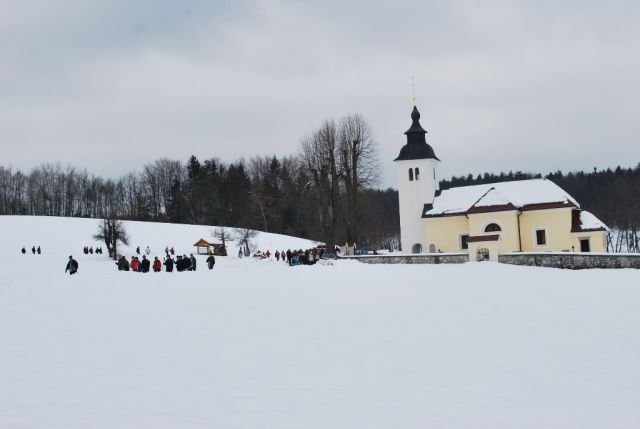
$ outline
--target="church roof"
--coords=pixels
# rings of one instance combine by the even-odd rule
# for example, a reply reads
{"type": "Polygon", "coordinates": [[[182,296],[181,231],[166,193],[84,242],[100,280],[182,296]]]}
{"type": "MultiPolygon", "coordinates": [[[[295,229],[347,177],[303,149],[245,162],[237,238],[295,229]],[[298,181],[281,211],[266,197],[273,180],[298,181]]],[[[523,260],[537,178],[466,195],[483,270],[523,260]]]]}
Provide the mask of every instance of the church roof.
{"type": "Polygon", "coordinates": [[[412,123],[409,129],[404,133],[407,137],[407,143],[402,147],[398,156],[394,161],[423,159],[434,159],[439,161],[432,147],[426,143],[426,136],[427,131],[423,129],[419,122],[420,114],[416,106],[415,105],[411,114],[412,123]]]}
{"type": "Polygon", "coordinates": [[[608,231],[609,229],[605,224],[594,215],[588,211],[582,210],[575,210],[572,214],[572,227],[571,232],[580,232],[603,231],[608,231]]]}
{"type": "Polygon", "coordinates": [[[579,208],[577,201],[554,183],[546,179],[532,179],[459,187],[442,191],[440,195],[435,198],[431,206],[426,206],[422,217],[433,217],[482,213],[509,210],[530,210],[569,207],[579,208]]]}

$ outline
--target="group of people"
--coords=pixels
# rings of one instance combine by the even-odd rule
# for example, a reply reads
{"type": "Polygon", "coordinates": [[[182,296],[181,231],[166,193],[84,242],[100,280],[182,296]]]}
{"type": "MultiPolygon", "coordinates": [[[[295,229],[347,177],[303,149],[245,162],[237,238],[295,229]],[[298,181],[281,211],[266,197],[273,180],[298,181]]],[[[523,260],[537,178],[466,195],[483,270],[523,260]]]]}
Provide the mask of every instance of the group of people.
{"type": "MultiPolygon", "coordinates": [[[[34,255],[37,253],[39,255],[41,254],[41,250],[40,246],[33,246],[31,250],[34,255]]],[[[23,246],[21,250],[22,255],[27,253],[26,247],[23,246]]]]}
{"type": "MultiPolygon", "coordinates": [[[[188,271],[196,271],[197,265],[197,260],[192,253],[188,258],[186,254],[177,256],[175,260],[168,254],[161,262],[158,256],[154,257],[153,264],[144,254],[141,261],[137,256],[132,256],[129,262],[125,256],[120,256],[116,263],[119,271],[132,271],[145,273],[153,269],[154,272],[161,272],[164,265],[166,272],[173,272],[174,269],[179,272],[188,271]]],[[[215,262],[215,258],[213,254],[209,254],[206,260],[207,265],[209,269],[213,269],[215,262]]]]}
{"type": "MultiPolygon", "coordinates": [[[[275,254],[273,254],[277,261],[281,260],[287,263],[291,266],[298,265],[312,265],[322,258],[324,252],[324,248],[313,248],[302,251],[302,249],[294,250],[289,249],[285,252],[284,250],[280,251],[276,250],[275,254]]],[[[265,253],[259,250],[252,256],[261,259],[266,259],[270,258],[272,254],[268,249],[265,253]]],[[[240,250],[237,256],[242,257],[242,250],[240,250]]]]}
{"type": "Polygon", "coordinates": [[[93,246],[84,246],[83,251],[83,252],[85,255],[92,254],[103,254],[102,247],[96,247],[95,250],[94,250],[93,246]]]}
{"type": "Polygon", "coordinates": [[[283,261],[286,256],[286,260],[290,266],[301,265],[313,265],[319,261],[322,257],[324,253],[324,249],[313,248],[302,251],[302,249],[296,250],[287,250],[283,258],[283,261]]]}

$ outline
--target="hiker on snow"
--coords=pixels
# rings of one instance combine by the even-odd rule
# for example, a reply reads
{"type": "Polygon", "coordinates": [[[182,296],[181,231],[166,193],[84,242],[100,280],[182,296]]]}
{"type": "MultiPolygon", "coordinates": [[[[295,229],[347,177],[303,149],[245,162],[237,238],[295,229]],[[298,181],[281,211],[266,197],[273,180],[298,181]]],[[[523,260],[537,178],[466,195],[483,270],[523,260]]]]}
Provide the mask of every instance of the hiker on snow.
{"type": "Polygon", "coordinates": [[[160,272],[162,268],[162,264],[158,258],[157,256],[156,256],[153,263],[153,268],[154,272],[160,272]]]}
{"type": "Polygon", "coordinates": [[[143,258],[140,267],[140,271],[144,273],[145,273],[149,272],[150,266],[150,262],[146,257],[146,255],[143,255],[143,258]]]}
{"type": "Polygon", "coordinates": [[[69,260],[66,267],[65,272],[69,271],[69,274],[72,275],[76,273],[78,269],[78,261],[74,260],[72,256],[69,256],[69,260]]]}
{"type": "Polygon", "coordinates": [[[213,254],[209,254],[208,259],[207,257],[206,261],[210,270],[213,269],[213,268],[215,264],[215,258],[213,254]]]}
{"type": "Polygon", "coordinates": [[[166,272],[171,272],[173,271],[174,263],[173,259],[169,257],[165,259],[164,264],[166,268],[166,272]]]}

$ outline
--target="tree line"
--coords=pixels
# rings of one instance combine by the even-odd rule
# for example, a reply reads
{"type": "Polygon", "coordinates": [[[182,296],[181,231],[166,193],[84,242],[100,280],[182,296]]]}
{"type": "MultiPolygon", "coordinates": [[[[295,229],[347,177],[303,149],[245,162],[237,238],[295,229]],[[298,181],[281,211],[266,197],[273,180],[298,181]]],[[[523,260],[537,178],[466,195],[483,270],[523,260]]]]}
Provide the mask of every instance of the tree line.
{"type": "Polygon", "coordinates": [[[115,178],[105,178],[77,168],[56,163],[44,163],[27,173],[8,167],[0,167],[0,214],[58,216],[215,225],[237,228],[248,228],[303,237],[331,244],[355,242],[362,247],[397,247],[399,234],[397,192],[391,189],[376,190],[378,167],[376,144],[370,125],[362,116],[355,114],[336,120],[327,120],[302,140],[297,154],[290,156],[260,156],[228,162],[215,158],[199,159],[194,155],[183,161],[162,158],[144,165],[141,170],[115,178]]]}
{"type": "MultiPolygon", "coordinates": [[[[376,189],[378,166],[375,141],[369,124],[360,115],[349,115],[337,121],[327,120],[301,141],[298,154],[290,156],[260,156],[228,162],[215,158],[202,159],[192,156],[183,161],[162,158],[144,165],[141,170],[115,178],[106,178],[69,166],[45,163],[26,173],[10,167],[0,167],[0,215],[62,216],[215,225],[237,228],[254,229],[297,236],[332,244],[355,242],[360,248],[380,248],[399,249],[399,219],[397,190],[391,189],[376,189]]],[[[625,232],[614,239],[628,244],[612,244],[612,250],[637,249],[640,226],[640,163],[634,168],[621,168],[565,173],[558,171],[544,175],[576,198],[584,209],[589,210],[611,227],[625,232]]],[[[441,189],[477,184],[544,177],[539,173],[509,172],[459,176],[440,181],[441,189]]]]}

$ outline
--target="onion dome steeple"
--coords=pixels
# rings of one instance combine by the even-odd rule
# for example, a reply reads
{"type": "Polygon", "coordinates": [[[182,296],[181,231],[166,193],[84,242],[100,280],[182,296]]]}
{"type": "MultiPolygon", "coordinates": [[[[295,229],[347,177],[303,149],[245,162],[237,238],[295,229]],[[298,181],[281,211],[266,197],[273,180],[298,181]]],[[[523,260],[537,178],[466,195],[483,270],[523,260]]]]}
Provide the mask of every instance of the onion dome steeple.
{"type": "Polygon", "coordinates": [[[423,129],[419,122],[420,114],[414,103],[413,110],[411,114],[412,123],[410,128],[404,133],[407,137],[407,143],[401,148],[399,156],[394,161],[423,159],[434,159],[439,161],[432,147],[426,143],[426,136],[427,131],[423,129]]]}

